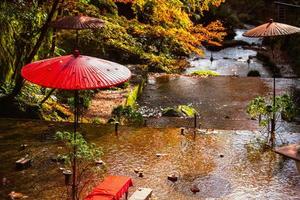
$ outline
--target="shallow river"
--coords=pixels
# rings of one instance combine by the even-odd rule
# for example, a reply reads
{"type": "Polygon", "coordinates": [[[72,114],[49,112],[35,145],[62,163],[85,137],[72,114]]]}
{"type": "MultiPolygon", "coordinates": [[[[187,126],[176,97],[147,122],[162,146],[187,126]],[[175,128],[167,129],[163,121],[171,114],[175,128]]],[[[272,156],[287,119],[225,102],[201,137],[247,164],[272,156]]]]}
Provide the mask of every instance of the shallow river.
{"type": "MultiPolygon", "coordinates": [[[[145,128],[121,127],[119,137],[114,135],[113,127],[85,125],[81,127],[81,131],[87,139],[102,147],[105,153],[103,159],[107,165],[109,174],[127,175],[133,178],[134,186],[130,191],[130,195],[138,187],[149,187],[153,189],[155,199],[168,200],[188,200],[214,198],[231,199],[300,199],[300,177],[297,173],[294,163],[290,160],[285,160],[272,152],[249,151],[245,146],[259,136],[257,132],[243,131],[223,131],[211,130],[198,132],[195,138],[187,131],[185,136],[181,135],[178,128],[145,128]],[[178,181],[174,183],[167,180],[167,176],[173,172],[179,175],[178,181]],[[132,171],[139,166],[144,170],[144,177],[140,178],[132,171]],[[201,191],[194,195],[189,188],[196,185],[201,191]],[[157,158],[157,153],[167,154],[157,158]]],[[[50,124],[38,121],[19,121],[0,119],[0,134],[1,138],[0,149],[1,164],[0,169],[0,176],[5,177],[10,181],[8,185],[1,186],[0,199],[4,199],[9,192],[13,190],[29,195],[29,199],[49,200],[61,199],[65,190],[62,176],[59,169],[61,165],[51,162],[50,158],[58,149],[59,144],[50,139],[40,142],[40,133],[54,134],[55,130],[63,130],[73,127],[65,124],[50,124]],[[34,162],[32,167],[23,171],[14,171],[14,161],[27,152],[34,162]],[[28,150],[23,151],[17,151],[22,143],[29,144],[28,150]]],[[[280,139],[291,142],[296,142],[300,140],[300,134],[282,133],[280,139]]]]}
{"type": "MultiPolygon", "coordinates": [[[[192,56],[189,60],[192,67],[187,69],[186,72],[188,74],[198,70],[210,70],[215,71],[219,74],[228,76],[232,75],[239,76],[247,76],[248,72],[252,70],[259,71],[261,77],[272,77],[272,74],[265,68],[263,63],[256,58],[257,52],[250,49],[246,49],[241,46],[236,46],[234,47],[226,48],[220,51],[214,52],[208,50],[203,47],[204,56],[192,56]],[[250,64],[246,61],[250,58],[250,64]],[[213,60],[211,63],[211,56],[213,60]]],[[[244,41],[250,44],[261,45],[262,41],[258,38],[251,38],[243,37],[242,35],[247,29],[235,29],[236,35],[234,40],[239,40],[244,41]]]]}

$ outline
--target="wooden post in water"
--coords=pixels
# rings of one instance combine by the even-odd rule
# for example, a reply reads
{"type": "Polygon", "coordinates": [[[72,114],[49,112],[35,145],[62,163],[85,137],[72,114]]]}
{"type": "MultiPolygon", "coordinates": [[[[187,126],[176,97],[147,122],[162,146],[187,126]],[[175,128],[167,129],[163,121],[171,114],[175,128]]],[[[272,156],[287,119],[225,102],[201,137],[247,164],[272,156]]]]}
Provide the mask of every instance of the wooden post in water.
{"type": "Polygon", "coordinates": [[[119,122],[115,122],[115,133],[117,137],[118,135],[118,130],[119,122]]]}
{"type": "Polygon", "coordinates": [[[195,112],[194,117],[194,127],[196,130],[197,126],[197,114],[195,112]]]}
{"type": "Polygon", "coordinates": [[[184,135],[184,129],[185,128],[181,127],[181,135],[184,135]]]}

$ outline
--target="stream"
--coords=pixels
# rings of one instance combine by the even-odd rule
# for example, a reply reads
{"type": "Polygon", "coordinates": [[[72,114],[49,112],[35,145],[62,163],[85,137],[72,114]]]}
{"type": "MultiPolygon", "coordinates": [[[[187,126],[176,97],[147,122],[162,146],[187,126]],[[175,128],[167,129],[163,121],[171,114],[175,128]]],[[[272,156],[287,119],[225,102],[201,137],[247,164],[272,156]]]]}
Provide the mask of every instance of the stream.
{"type": "MultiPolygon", "coordinates": [[[[272,74],[265,69],[264,65],[261,61],[256,58],[257,52],[253,50],[245,48],[241,46],[234,46],[236,47],[231,47],[223,49],[220,51],[213,52],[208,50],[203,47],[204,55],[203,57],[199,56],[192,56],[189,60],[192,67],[187,69],[185,73],[189,74],[195,71],[200,70],[209,70],[214,71],[221,75],[226,76],[246,76],[250,70],[255,70],[259,72],[262,77],[271,77],[272,74]],[[251,59],[248,61],[249,57],[251,59]],[[213,58],[213,61],[210,59],[213,58]]],[[[258,38],[248,38],[241,35],[247,30],[245,29],[235,29],[236,35],[234,40],[238,40],[246,42],[251,45],[256,46],[262,46],[262,40],[258,38]]],[[[250,28],[252,26],[247,26],[250,28]]]]}

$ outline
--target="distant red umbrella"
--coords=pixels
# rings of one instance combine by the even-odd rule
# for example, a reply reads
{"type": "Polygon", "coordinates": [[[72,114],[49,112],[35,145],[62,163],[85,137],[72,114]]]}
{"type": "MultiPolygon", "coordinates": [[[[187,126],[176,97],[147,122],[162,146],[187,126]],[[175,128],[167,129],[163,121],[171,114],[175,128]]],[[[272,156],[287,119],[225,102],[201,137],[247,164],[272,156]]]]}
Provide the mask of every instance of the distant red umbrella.
{"type": "Polygon", "coordinates": [[[63,17],[51,23],[51,26],[58,29],[72,29],[76,30],[89,29],[96,29],[101,28],[105,25],[104,21],[98,18],[91,17],[87,16],[77,15],[75,16],[69,16],[63,17]]]}
{"type": "MultiPolygon", "coordinates": [[[[45,87],[58,89],[73,90],[75,91],[74,129],[74,140],[76,140],[76,134],[79,116],[78,107],[78,101],[79,95],[78,90],[83,90],[101,88],[108,88],[125,82],[130,79],[131,73],[129,69],[122,65],[105,60],[97,58],[81,55],[78,50],[75,50],[73,55],[62,56],[34,62],[24,66],[21,71],[22,76],[27,80],[31,82],[45,87]]],[[[76,184],[76,146],[74,146],[73,169],[73,175],[72,194],[73,200],[75,200],[76,184]]]]}
{"type": "MultiPolygon", "coordinates": [[[[271,37],[288,35],[300,32],[300,28],[293,26],[281,23],[275,22],[271,19],[270,18],[269,22],[256,27],[244,33],[243,36],[248,37],[271,37]]],[[[275,75],[273,77],[273,106],[275,107],[276,88],[276,84],[275,75]]],[[[271,122],[271,129],[272,137],[276,137],[275,136],[274,134],[275,128],[275,114],[273,111],[273,118],[271,122]]],[[[273,58],[274,58],[273,47],[273,45],[271,45],[273,58]]],[[[274,139],[272,138],[270,139],[272,140],[274,139]]]]}
{"type": "Polygon", "coordinates": [[[57,19],[57,20],[52,22],[51,25],[53,28],[60,29],[71,29],[76,30],[76,49],[78,46],[78,42],[79,38],[78,33],[79,30],[88,29],[99,29],[103,27],[104,27],[105,23],[104,21],[98,18],[91,17],[87,16],[80,15],[77,15],[73,16],[68,16],[57,19]]]}

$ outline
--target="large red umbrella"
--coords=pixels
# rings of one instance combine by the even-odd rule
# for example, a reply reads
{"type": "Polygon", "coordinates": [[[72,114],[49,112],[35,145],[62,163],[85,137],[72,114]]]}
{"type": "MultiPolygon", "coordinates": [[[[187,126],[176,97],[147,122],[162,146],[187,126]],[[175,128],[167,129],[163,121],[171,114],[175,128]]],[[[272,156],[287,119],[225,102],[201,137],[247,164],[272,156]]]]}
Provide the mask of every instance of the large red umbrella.
{"type": "MultiPolygon", "coordinates": [[[[76,134],[79,116],[78,107],[78,98],[79,96],[78,91],[83,90],[101,88],[107,88],[118,85],[129,80],[131,73],[129,69],[122,65],[98,58],[81,55],[78,50],[75,50],[73,55],[62,56],[34,62],[24,66],[21,71],[22,76],[27,80],[31,82],[45,87],[58,89],[73,90],[75,91],[74,127],[74,139],[76,142],[76,134]]],[[[76,147],[74,144],[73,169],[73,175],[72,194],[73,200],[75,199],[76,187],[76,147]]]]}
{"type": "MultiPolygon", "coordinates": [[[[243,33],[243,36],[248,37],[272,37],[279,36],[288,35],[300,32],[300,28],[293,26],[281,23],[275,22],[271,19],[270,18],[269,22],[256,27],[243,33]]],[[[273,118],[271,121],[272,145],[273,144],[275,135],[274,136],[275,126],[275,112],[273,112],[273,118]]],[[[273,77],[273,106],[275,107],[276,86],[275,74],[273,77]]],[[[273,58],[274,58],[273,47],[273,45],[271,45],[273,58]]]]}

